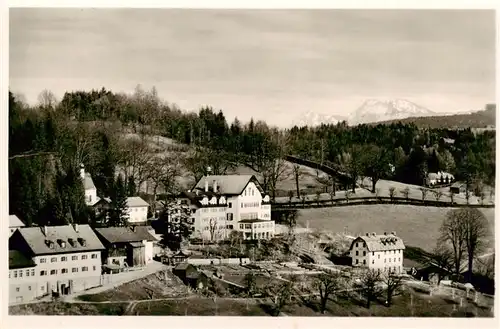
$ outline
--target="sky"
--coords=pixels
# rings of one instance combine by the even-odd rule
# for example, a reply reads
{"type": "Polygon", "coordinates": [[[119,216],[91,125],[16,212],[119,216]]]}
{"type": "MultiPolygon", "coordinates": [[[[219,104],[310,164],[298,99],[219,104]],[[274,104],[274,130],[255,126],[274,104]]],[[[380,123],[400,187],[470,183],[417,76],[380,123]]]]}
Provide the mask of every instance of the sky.
{"type": "Polygon", "coordinates": [[[10,90],[25,97],[29,103],[36,103],[38,94],[45,89],[50,90],[60,99],[66,91],[99,89],[104,87],[115,92],[132,92],[138,84],[148,89],[154,86],[163,100],[190,111],[198,111],[204,104],[223,111],[230,122],[235,117],[247,122],[251,117],[279,126],[287,126],[307,112],[347,116],[368,99],[405,99],[436,112],[457,112],[483,109],[486,103],[495,102],[495,11],[463,10],[269,10],[135,9],[10,8],[9,68],[10,90]]]}

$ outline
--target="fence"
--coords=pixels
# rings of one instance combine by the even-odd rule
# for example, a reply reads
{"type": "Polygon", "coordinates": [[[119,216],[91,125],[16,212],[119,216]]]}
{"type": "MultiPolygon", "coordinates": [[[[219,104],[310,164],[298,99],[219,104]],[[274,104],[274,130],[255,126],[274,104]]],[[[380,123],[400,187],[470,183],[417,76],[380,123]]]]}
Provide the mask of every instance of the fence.
{"type": "Polygon", "coordinates": [[[187,263],[194,265],[221,265],[228,264],[232,265],[241,264],[245,264],[250,263],[250,259],[248,258],[187,258],[187,263]]]}
{"type": "Polygon", "coordinates": [[[409,198],[408,199],[401,197],[354,197],[349,199],[317,200],[311,200],[276,203],[276,202],[272,204],[272,210],[291,209],[303,209],[316,208],[361,205],[384,204],[394,204],[419,206],[436,207],[451,207],[490,208],[495,208],[494,204],[472,205],[445,201],[425,200],[409,198]]]}

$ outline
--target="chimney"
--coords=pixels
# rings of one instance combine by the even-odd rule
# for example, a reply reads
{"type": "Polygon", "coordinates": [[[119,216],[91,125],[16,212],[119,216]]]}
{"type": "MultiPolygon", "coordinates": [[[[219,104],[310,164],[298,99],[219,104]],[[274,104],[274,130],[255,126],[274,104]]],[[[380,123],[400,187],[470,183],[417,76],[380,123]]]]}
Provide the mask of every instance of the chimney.
{"type": "Polygon", "coordinates": [[[213,192],[216,193],[217,191],[217,182],[215,179],[213,182],[213,192]]]}
{"type": "Polygon", "coordinates": [[[391,232],[392,235],[396,236],[396,232],[394,231],[391,232]]]}
{"type": "Polygon", "coordinates": [[[384,235],[387,235],[387,232],[384,232],[384,235]]]}
{"type": "Polygon", "coordinates": [[[80,166],[80,175],[82,180],[86,179],[85,178],[85,171],[83,163],[80,166]]]}
{"type": "Polygon", "coordinates": [[[205,192],[208,192],[209,187],[208,180],[208,175],[206,179],[205,177],[205,192]]]}
{"type": "Polygon", "coordinates": [[[372,236],[375,237],[376,237],[376,232],[372,232],[372,236]]]}
{"type": "Polygon", "coordinates": [[[368,233],[366,233],[366,236],[369,237],[371,235],[368,233]]]}
{"type": "Polygon", "coordinates": [[[79,233],[79,228],[78,224],[74,224],[74,229],[76,233],[79,233]]]}

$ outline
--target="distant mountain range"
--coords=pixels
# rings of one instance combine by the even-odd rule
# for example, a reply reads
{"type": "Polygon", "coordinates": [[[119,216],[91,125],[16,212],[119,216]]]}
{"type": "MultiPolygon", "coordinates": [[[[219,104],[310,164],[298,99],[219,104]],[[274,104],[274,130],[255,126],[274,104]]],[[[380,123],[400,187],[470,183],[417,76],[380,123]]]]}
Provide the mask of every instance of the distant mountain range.
{"type": "Polygon", "coordinates": [[[329,115],[310,111],[295,120],[291,125],[315,127],[324,124],[337,124],[338,122],[345,121],[350,125],[397,122],[401,121],[406,123],[413,122],[426,126],[457,126],[461,127],[470,126],[474,128],[481,128],[495,124],[495,109],[493,104],[488,105],[486,111],[472,111],[457,113],[438,113],[404,99],[386,100],[379,100],[371,99],[366,101],[355,111],[347,117],[336,115],[329,115]]]}

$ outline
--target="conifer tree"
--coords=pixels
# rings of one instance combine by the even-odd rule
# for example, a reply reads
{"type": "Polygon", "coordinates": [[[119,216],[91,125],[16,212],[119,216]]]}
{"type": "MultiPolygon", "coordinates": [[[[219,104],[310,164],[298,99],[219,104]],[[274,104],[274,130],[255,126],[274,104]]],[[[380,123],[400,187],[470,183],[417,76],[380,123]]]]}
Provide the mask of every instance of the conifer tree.
{"type": "Polygon", "coordinates": [[[110,206],[109,215],[108,226],[116,227],[127,226],[128,221],[127,204],[127,195],[122,176],[120,174],[116,180],[115,185],[113,190],[112,201],[110,206]]]}

